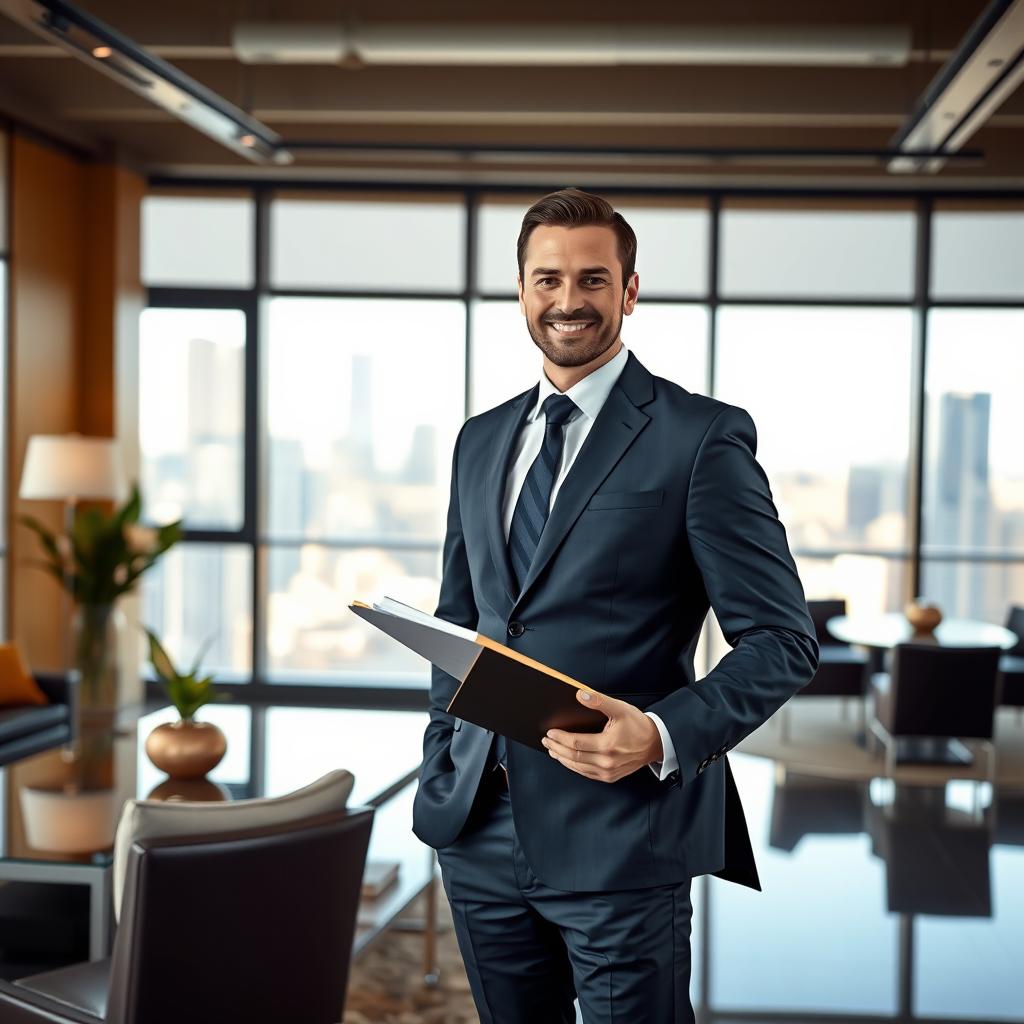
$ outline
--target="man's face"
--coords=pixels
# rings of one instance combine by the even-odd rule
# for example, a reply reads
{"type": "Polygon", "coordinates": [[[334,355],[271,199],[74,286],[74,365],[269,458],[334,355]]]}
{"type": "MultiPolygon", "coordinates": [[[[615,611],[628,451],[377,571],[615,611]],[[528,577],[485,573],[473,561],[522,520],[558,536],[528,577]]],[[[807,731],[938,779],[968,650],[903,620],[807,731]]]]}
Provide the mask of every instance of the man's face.
{"type": "Polygon", "coordinates": [[[569,227],[540,225],[531,232],[524,258],[523,276],[518,278],[520,308],[526,319],[529,332],[534,342],[551,362],[561,367],[581,366],[597,358],[618,340],[623,316],[631,314],[637,299],[638,275],[634,273],[623,290],[617,236],[612,228],[601,226],[569,227]]]}

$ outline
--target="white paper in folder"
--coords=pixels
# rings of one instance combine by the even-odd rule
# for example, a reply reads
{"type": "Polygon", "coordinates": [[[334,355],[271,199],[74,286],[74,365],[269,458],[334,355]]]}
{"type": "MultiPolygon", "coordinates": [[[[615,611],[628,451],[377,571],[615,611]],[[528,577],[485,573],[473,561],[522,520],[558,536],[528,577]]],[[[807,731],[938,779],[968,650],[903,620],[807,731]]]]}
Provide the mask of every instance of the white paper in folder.
{"type": "Polygon", "coordinates": [[[474,631],[421,611],[392,598],[384,597],[369,606],[359,601],[349,605],[352,611],[460,681],[465,678],[483,649],[474,631]]]}

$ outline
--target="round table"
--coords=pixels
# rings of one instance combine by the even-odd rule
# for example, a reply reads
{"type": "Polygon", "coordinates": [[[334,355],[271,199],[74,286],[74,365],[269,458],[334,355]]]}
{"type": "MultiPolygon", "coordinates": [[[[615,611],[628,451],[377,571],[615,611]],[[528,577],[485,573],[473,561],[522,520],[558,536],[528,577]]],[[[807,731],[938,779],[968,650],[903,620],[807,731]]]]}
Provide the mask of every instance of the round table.
{"type": "MultiPolygon", "coordinates": [[[[977,620],[951,618],[942,620],[933,633],[916,633],[901,612],[866,616],[837,615],[826,620],[826,629],[836,639],[869,648],[869,673],[884,669],[885,652],[900,643],[930,644],[947,647],[996,647],[1008,650],[1019,642],[1016,634],[1004,627],[977,620]]],[[[897,747],[901,752],[900,761],[961,766],[973,763],[973,755],[959,739],[897,738],[897,747]]],[[[866,746],[867,734],[857,736],[858,745],[866,746]]]]}
{"type": "Polygon", "coordinates": [[[1008,650],[1019,642],[1015,633],[1003,627],[977,620],[949,618],[943,620],[932,634],[917,634],[901,612],[867,616],[842,615],[828,618],[825,629],[836,639],[849,643],[877,649],[888,649],[899,643],[910,642],[952,647],[997,647],[1008,650]]]}

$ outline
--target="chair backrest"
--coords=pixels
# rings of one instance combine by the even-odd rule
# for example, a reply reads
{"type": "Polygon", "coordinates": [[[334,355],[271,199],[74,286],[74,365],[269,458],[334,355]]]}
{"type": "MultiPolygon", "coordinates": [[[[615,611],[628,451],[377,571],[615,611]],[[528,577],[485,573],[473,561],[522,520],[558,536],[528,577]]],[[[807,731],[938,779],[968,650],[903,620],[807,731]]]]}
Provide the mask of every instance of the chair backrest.
{"type": "Polygon", "coordinates": [[[136,840],[129,849],[121,920],[113,949],[107,1024],[221,1024],[228,1021],[301,1021],[310,1024],[336,1024],[342,1017],[362,878],[374,810],[357,808],[220,835],[170,836],[136,840]]]}
{"type": "Polygon", "coordinates": [[[946,647],[936,644],[905,643],[893,647],[892,667],[893,731],[894,735],[977,738],[991,739],[993,732],[998,666],[1001,651],[995,647],[969,648],[946,647]]]}
{"type": "Polygon", "coordinates": [[[113,901],[115,918],[119,920],[128,851],[134,840],[179,835],[210,835],[310,818],[345,807],[354,784],[354,775],[348,770],[334,769],[307,785],[283,795],[226,802],[128,800],[122,810],[115,836],[113,871],[113,901]]]}
{"type": "Polygon", "coordinates": [[[1010,606],[1005,627],[1018,636],[1018,641],[1014,647],[1002,653],[1020,657],[1024,657],[1024,606],[1015,606],[1010,606]]]}
{"type": "Polygon", "coordinates": [[[816,635],[819,645],[847,646],[844,641],[840,641],[829,633],[826,627],[826,622],[833,617],[846,614],[846,604],[845,599],[823,599],[807,601],[808,609],[815,628],[816,635]]]}

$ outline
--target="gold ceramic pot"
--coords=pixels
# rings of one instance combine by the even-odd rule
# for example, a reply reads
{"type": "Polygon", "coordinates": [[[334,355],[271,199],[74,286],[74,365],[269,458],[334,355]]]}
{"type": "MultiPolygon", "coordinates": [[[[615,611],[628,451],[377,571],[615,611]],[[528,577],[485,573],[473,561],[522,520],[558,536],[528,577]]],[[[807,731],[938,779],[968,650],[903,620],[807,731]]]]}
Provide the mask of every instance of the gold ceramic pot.
{"type": "Polygon", "coordinates": [[[214,724],[190,719],[180,719],[172,723],[166,723],[156,727],[146,739],[145,748],[147,755],[156,767],[163,771],[172,779],[200,779],[221,761],[226,751],[226,739],[222,731],[214,724]]]}
{"type": "Polygon", "coordinates": [[[904,611],[905,616],[917,634],[931,634],[942,620],[942,613],[939,607],[924,602],[920,599],[906,605],[904,611]]]}

